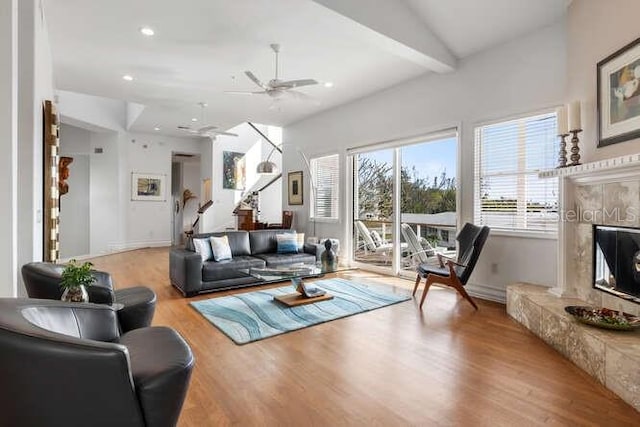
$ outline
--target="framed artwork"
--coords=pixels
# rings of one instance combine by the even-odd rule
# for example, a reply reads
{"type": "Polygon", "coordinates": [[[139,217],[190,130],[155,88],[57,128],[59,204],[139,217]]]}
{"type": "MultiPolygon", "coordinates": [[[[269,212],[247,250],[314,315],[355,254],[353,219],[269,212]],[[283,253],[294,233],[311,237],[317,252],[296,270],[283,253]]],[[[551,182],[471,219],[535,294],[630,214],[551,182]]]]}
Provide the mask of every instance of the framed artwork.
{"type": "Polygon", "coordinates": [[[246,180],[245,153],[232,152],[228,151],[223,151],[223,189],[241,190],[245,190],[246,180]]]}
{"type": "Polygon", "coordinates": [[[138,201],[165,201],[166,174],[154,174],[132,173],[131,194],[131,200],[138,201]]]}
{"type": "Polygon", "coordinates": [[[598,147],[601,147],[640,137],[640,39],[637,39],[598,63],[597,68],[597,99],[598,121],[598,147]]]}
{"type": "Polygon", "coordinates": [[[289,172],[288,177],[288,205],[303,205],[303,171],[296,171],[294,172],[289,172]]]}

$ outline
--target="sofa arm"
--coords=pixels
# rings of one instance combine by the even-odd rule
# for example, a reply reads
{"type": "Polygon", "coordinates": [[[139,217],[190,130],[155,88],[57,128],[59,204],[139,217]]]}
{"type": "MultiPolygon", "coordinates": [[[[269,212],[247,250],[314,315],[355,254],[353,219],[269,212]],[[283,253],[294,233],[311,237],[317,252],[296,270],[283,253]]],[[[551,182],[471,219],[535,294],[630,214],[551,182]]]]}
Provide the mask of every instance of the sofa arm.
{"type": "Polygon", "coordinates": [[[202,289],[202,259],[198,253],[179,248],[173,248],[170,252],[170,279],[172,284],[181,290],[185,296],[191,296],[196,294],[202,289]]]}
{"type": "Polygon", "coordinates": [[[324,245],[320,244],[315,244],[305,243],[303,249],[304,252],[315,256],[316,257],[316,261],[320,261],[321,259],[321,255],[324,251],[325,249],[324,245]]]}

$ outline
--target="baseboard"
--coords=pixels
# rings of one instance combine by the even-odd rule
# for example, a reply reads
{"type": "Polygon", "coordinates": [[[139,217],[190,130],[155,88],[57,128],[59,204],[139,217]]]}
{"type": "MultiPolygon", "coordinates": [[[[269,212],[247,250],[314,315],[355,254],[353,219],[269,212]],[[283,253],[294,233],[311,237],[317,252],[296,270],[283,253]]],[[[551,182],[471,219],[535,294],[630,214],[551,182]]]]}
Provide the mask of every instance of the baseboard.
{"type": "Polygon", "coordinates": [[[500,286],[474,283],[469,283],[464,287],[470,295],[478,298],[497,302],[501,303],[506,304],[506,289],[500,286]]]}
{"type": "Polygon", "coordinates": [[[138,241],[128,242],[112,243],[108,245],[108,252],[111,253],[126,251],[136,249],[152,247],[166,247],[171,246],[171,240],[157,240],[155,241],[138,241]]]}
{"type": "Polygon", "coordinates": [[[69,262],[72,259],[80,261],[103,256],[125,252],[133,250],[154,247],[171,247],[171,241],[162,241],[142,241],[138,242],[114,243],[108,245],[108,251],[99,253],[78,255],[72,256],[68,258],[62,258],[57,261],[63,263],[69,262]]]}

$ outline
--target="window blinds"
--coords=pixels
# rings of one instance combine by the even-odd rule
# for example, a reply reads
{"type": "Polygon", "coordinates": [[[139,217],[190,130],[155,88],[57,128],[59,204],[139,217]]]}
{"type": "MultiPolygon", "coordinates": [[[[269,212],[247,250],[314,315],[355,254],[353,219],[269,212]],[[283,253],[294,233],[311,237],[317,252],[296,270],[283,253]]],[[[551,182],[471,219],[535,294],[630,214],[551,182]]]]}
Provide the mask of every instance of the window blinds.
{"type": "Polygon", "coordinates": [[[558,211],[558,178],[539,179],[538,172],[556,167],[558,154],[558,141],[556,129],[556,114],[552,113],[538,115],[477,127],[475,131],[475,195],[474,206],[476,223],[489,226],[497,230],[546,232],[551,233],[557,232],[558,211]]]}
{"type": "Polygon", "coordinates": [[[337,220],[339,216],[339,155],[333,155],[311,159],[310,163],[313,183],[312,194],[312,206],[311,217],[319,219],[328,219],[337,220]]]}

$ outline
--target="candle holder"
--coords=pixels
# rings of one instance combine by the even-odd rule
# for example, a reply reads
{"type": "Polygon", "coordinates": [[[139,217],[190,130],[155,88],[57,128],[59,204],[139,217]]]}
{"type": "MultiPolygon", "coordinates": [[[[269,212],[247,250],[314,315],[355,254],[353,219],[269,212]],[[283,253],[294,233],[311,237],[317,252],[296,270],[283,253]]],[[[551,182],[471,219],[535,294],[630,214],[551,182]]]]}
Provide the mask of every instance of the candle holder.
{"type": "Polygon", "coordinates": [[[571,162],[569,166],[575,166],[580,165],[580,153],[579,155],[580,150],[578,145],[579,143],[578,133],[582,132],[582,129],[570,130],[570,132],[572,135],[571,142],[572,146],[570,150],[571,154],[570,158],[571,162]]]}
{"type": "Polygon", "coordinates": [[[561,137],[560,138],[560,148],[558,162],[559,160],[558,168],[562,168],[567,167],[567,152],[566,147],[567,143],[566,138],[570,134],[562,134],[557,136],[561,137]]]}

